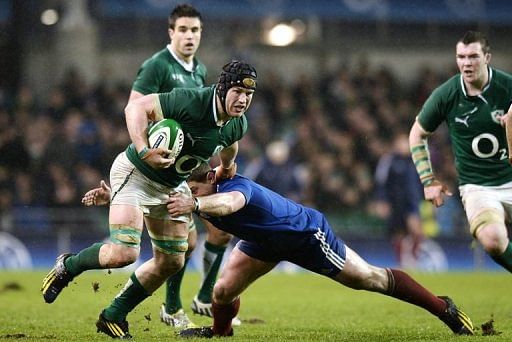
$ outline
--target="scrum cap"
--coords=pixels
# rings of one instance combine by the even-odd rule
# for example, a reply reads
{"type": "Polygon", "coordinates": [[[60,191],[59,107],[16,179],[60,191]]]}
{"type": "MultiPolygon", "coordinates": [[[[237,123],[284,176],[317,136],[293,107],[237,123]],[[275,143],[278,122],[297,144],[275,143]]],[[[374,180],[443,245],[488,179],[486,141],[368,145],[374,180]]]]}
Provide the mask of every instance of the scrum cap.
{"type": "Polygon", "coordinates": [[[248,63],[241,61],[234,60],[224,65],[218,79],[217,92],[221,100],[224,112],[226,110],[225,105],[225,101],[228,90],[235,86],[243,87],[247,89],[255,90],[256,86],[257,76],[256,69],[248,63]]]}

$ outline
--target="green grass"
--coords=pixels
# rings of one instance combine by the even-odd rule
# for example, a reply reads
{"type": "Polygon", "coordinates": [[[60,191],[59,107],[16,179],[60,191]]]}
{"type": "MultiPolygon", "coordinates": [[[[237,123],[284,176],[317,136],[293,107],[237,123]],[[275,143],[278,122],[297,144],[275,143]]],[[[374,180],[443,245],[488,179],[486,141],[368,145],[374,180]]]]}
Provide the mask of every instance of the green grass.
{"type": "MultiPolygon", "coordinates": [[[[455,337],[438,319],[427,312],[411,305],[377,294],[351,290],[325,278],[308,273],[293,275],[273,273],[259,280],[243,294],[239,316],[245,323],[235,329],[235,336],[231,341],[402,341],[512,341],[512,300],[510,288],[510,274],[503,272],[485,273],[414,274],[415,278],[438,295],[449,294],[472,319],[477,327],[493,317],[496,330],[502,332],[499,336],[483,336],[480,329],[474,337],[455,337]]],[[[107,336],[96,333],[94,324],[100,311],[107,305],[123,286],[129,274],[124,273],[87,272],[74,281],[52,305],[45,304],[39,291],[44,272],[2,272],[0,274],[0,341],[110,341],[107,336]],[[93,282],[99,283],[99,291],[93,292],[93,282]]],[[[172,329],[159,322],[158,310],[163,298],[162,288],[128,316],[130,331],[138,341],[170,341],[177,340],[172,329]]],[[[189,273],[185,277],[182,296],[186,310],[190,314],[189,304],[198,287],[199,274],[189,273]]],[[[196,324],[206,325],[211,322],[207,317],[191,316],[196,324]]]]}

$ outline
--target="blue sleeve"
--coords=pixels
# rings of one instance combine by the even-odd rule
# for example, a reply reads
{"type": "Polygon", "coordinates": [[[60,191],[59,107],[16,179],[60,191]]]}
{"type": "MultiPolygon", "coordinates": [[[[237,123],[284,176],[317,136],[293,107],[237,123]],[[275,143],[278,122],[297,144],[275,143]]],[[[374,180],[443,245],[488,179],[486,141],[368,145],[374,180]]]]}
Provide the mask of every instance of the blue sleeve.
{"type": "Polygon", "coordinates": [[[253,189],[249,180],[238,176],[233,179],[224,181],[219,184],[218,189],[218,193],[224,193],[228,192],[237,191],[241,192],[244,196],[246,200],[246,204],[249,203],[253,193],[253,189]]]}

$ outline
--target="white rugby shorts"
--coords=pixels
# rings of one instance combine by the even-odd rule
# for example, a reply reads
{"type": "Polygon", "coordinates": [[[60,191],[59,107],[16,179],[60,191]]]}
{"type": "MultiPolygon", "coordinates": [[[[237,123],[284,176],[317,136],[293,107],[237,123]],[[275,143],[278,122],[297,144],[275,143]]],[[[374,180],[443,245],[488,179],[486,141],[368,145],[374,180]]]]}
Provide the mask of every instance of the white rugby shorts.
{"type": "Polygon", "coordinates": [[[485,186],[470,184],[463,185],[459,187],[462,200],[469,222],[471,222],[474,217],[481,212],[487,209],[492,209],[496,210],[503,215],[508,221],[512,216],[512,181],[499,186],[485,186]]]}
{"type": "Polygon", "coordinates": [[[167,211],[166,204],[170,194],[178,192],[191,196],[191,191],[186,182],[183,182],[174,188],[160,184],[151,180],[140,172],[128,159],[124,151],[117,156],[112,165],[110,172],[110,182],[112,190],[112,199],[110,205],[128,205],[138,207],[143,211],[144,215],[152,218],[176,221],[190,223],[191,219],[191,214],[171,218],[167,211]]]}

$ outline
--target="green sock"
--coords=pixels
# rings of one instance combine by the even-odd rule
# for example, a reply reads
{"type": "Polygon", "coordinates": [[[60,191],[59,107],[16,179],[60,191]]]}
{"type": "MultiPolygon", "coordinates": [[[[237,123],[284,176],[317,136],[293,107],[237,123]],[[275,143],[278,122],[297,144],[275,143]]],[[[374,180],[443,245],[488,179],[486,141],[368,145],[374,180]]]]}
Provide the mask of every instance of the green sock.
{"type": "Polygon", "coordinates": [[[201,302],[206,303],[211,303],[212,294],[214,285],[220,268],[223,256],[227,246],[217,246],[205,241],[205,251],[203,259],[204,272],[204,276],[203,281],[201,287],[199,291],[198,298],[201,302]]]}
{"type": "Polygon", "coordinates": [[[108,320],[116,322],[121,322],[125,320],[127,315],[141,302],[151,295],[151,294],[147,292],[136,277],[135,273],[132,273],[129,280],[121,291],[112,302],[103,312],[104,317],[108,320]]]}
{"type": "Polygon", "coordinates": [[[512,245],[509,241],[509,243],[506,249],[501,255],[497,256],[491,256],[492,259],[497,263],[507,270],[512,273],[512,245]]]}
{"type": "Polygon", "coordinates": [[[182,281],[189,258],[186,258],[183,268],[179,271],[170,277],[166,281],[166,297],[165,308],[167,313],[171,314],[175,313],[182,308],[182,304],[180,296],[180,292],[181,286],[182,281]]]}
{"type": "Polygon", "coordinates": [[[67,270],[74,276],[76,276],[87,270],[94,269],[102,269],[99,263],[99,251],[103,243],[96,243],[84,249],[77,254],[66,258],[64,264],[67,270]]]}

